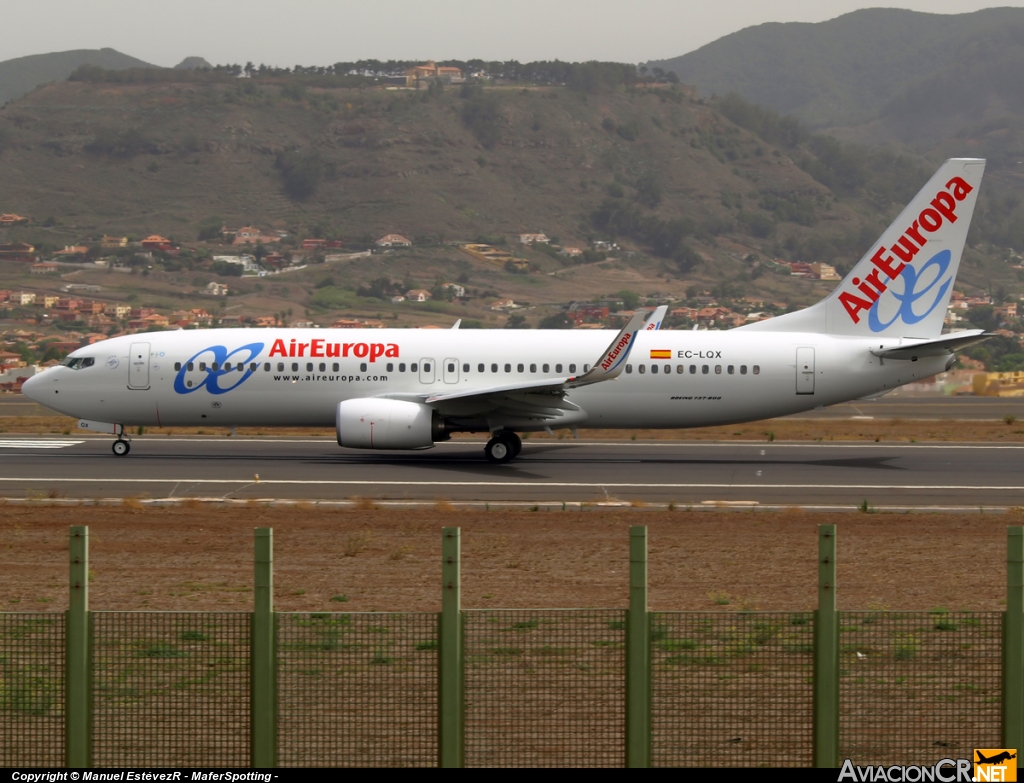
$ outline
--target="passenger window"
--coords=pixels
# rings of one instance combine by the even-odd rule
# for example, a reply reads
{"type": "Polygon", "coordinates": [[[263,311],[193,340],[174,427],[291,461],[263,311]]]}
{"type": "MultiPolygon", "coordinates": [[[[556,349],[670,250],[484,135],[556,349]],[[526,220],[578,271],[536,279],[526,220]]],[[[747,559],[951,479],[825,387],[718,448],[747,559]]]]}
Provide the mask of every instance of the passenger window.
{"type": "Polygon", "coordinates": [[[684,365],[677,365],[677,366],[676,370],[677,374],[683,374],[685,370],[685,369],[684,365]]]}
{"type": "Polygon", "coordinates": [[[277,366],[277,371],[280,372],[284,371],[285,367],[284,363],[280,362],[279,362],[277,366]]]}
{"type": "MultiPolygon", "coordinates": [[[[214,361],[211,365],[211,370],[215,372],[218,371],[219,367],[219,363],[214,361]]],[[[229,370],[230,366],[228,366],[229,370]]]]}
{"type": "Polygon", "coordinates": [[[562,368],[562,364],[556,364],[555,367],[555,372],[560,374],[563,370],[562,368]]]}
{"type": "Polygon", "coordinates": [[[507,373],[511,373],[511,364],[507,363],[506,363],[504,367],[504,371],[507,373]]]}
{"type": "Polygon", "coordinates": [[[646,372],[646,365],[642,364],[638,365],[638,370],[640,374],[645,374],[646,372]]]}
{"type": "Polygon", "coordinates": [[[181,363],[177,361],[174,365],[174,370],[176,371],[180,371],[181,367],[181,363]]]}
{"type": "Polygon", "coordinates": [[[200,362],[199,365],[199,369],[200,371],[204,371],[206,370],[206,366],[205,362],[200,362]]]}
{"type": "Polygon", "coordinates": [[[498,364],[492,362],[491,367],[491,371],[492,373],[496,373],[499,371],[498,364]]]}
{"type": "Polygon", "coordinates": [[[468,373],[470,370],[470,364],[468,363],[464,363],[463,366],[463,372],[468,373]]]}
{"type": "MultiPolygon", "coordinates": [[[[392,372],[394,371],[394,367],[393,363],[387,363],[386,368],[388,372],[392,372]]],[[[337,369],[337,367],[335,364],[335,369],[337,369]]]]}
{"type": "Polygon", "coordinates": [[[254,362],[250,364],[250,372],[256,372],[258,368],[258,363],[254,362]]]}
{"type": "Polygon", "coordinates": [[[572,363],[570,364],[569,365],[569,372],[572,374],[576,373],[576,364],[572,363]]]}
{"type": "Polygon", "coordinates": [[[735,371],[735,367],[733,365],[729,365],[727,369],[728,374],[732,375],[735,371]]]}
{"type": "Polygon", "coordinates": [[[417,363],[411,363],[410,366],[410,371],[414,373],[418,372],[418,367],[417,363]]]}
{"type": "Polygon", "coordinates": [[[696,374],[697,370],[697,366],[695,365],[690,365],[690,369],[689,370],[690,374],[696,374]]]}
{"type": "Polygon", "coordinates": [[[314,366],[312,362],[308,362],[306,366],[307,370],[305,371],[309,372],[313,372],[314,366]]]}
{"type": "MultiPolygon", "coordinates": [[[[360,371],[362,372],[366,372],[367,370],[367,365],[364,361],[363,363],[360,363],[360,371]]],[[[426,368],[428,372],[429,371],[429,367],[424,367],[426,368]]]]}
{"type": "Polygon", "coordinates": [[[530,372],[532,373],[536,373],[537,371],[537,365],[535,364],[531,364],[530,367],[530,372]]]}
{"type": "Polygon", "coordinates": [[[270,372],[272,364],[268,362],[264,364],[264,371],[266,372],[270,372]]]}
{"type": "Polygon", "coordinates": [[[237,365],[237,370],[241,372],[242,371],[244,371],[244,363],[240,361],[237,365]]]}
{"type": "Polygon", "coordinates": [[[292,363],[292,371],[296,373],[299,369],[299,364],[297,363],[292,363]]]}
{"type": "Polygon", "coordinates": [[[455,367],[456,367],[455,363],[449,363],[447,366],[447,372],[450,373],[454,373],[455,371],[455,367]]]}
{"type": "Polygon", "coordinates": [[[319,371],[321,372],[325,372],[326,370],[326,363],[320,363],[319,366],[319,371]]]}
{"type": "Polygon", "coordinates": [[[626,364],[625,368],[625,372],[628,374],[632,373],[633,369],[631,364],[626,364]]]}
{"type": "Polygon", "coordinates": [[[758,375],[760,371],[760,367],[757,365],[753,365],[752,370],[753,375],[758,375]]]}
{"type": "Polygon", "coordinates": [[[702,365],[702,374],[708,374],[709,372],[709,365],[702,365]]]}
{"type": "MultiPolygon", "coordinates": [[[[332,371],[334,372],[338,372],[339,370],[339,364],[337,363],[333,363],[332,366],[332,371]]],[[[391,366],[392,365],[389,365],[389,371],[391,366]]]]}
{"type": "Polygon", "coordinates": [[[542,367],[542,372],[546,374],[547,373],[549,373],[550,369],[550,365],[548,364],[543,364],[542,367]]]}
{"type": "Polygon", "coordinates": [[[715,368],[715,374],[721,374],[722,372],[722,366],[720,365],[716,365],[715,368]]]}
{"type": "MultiPolygon", "coordinates": [[[[428,363],[423,363],[423,372],[427,373],[431,372],[431,365],[428,363]]],[[[366,363],[361,363],[361,371],[365,371],[366,367],[366,363]]]]}
{"type": "Polygon", "coordinates": [[[656,375],[659,371],[659,366],[656,364],[652,364],[651,367],[651,372],[656,375]]]}
{"type": "Polygon", "coordinates": [[[479,362],[478,367],[478,372],[482,373],[485,372],[486,366],[485,368],[485,364],[479,362]]]}
{"type": "Polygon", "coordinates": [[[524,365],[520,363],[520,364],[517,365],[517,372],[519,373],[523,373],[524,371],[524,365]]]}
{"type": "Polygon", "coordinates": [[[405,363],[399,363],[398,368],[399,366],[399,372],[403,372],[403,374],[406,370],[406,366],[405,363]]]}
{"type": "Polygon", "coordinates": [[[187,365],[187,370],[189,371],[193,371],[194,369],[194,363],[190,361],[187,365]]]}
{"type": "Polygon", "coordinates": [[[584,372],[588,372],[590,368],[590,365],[588,364],[584,364],[584,372]]]}

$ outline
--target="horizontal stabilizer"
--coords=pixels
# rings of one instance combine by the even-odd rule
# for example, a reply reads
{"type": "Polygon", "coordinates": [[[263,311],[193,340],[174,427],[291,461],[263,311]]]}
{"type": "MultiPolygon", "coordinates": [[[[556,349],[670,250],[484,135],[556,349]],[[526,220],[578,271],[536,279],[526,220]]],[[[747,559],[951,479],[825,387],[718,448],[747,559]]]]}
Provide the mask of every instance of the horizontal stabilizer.
{"type": "Polygon", "coordinates": [[[964,330],[945,335],[940,338],[895,346],[871,351],[871,353],[883,359],[914,360],[921,358],[945,355],[977,344],[994,335],[983,330],[964,330]]]}

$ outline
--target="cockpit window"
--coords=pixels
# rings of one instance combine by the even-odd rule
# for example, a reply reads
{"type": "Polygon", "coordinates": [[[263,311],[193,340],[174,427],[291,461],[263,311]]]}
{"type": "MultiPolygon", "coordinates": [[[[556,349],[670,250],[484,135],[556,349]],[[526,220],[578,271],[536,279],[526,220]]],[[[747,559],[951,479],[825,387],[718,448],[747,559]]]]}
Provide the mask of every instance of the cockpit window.
{"type": "Polygon", "coordinates": [[[74,370],[77,370],[90,367],[95,364],[95,359],[92,357],[68,357],[60,364],[74,370]]]}

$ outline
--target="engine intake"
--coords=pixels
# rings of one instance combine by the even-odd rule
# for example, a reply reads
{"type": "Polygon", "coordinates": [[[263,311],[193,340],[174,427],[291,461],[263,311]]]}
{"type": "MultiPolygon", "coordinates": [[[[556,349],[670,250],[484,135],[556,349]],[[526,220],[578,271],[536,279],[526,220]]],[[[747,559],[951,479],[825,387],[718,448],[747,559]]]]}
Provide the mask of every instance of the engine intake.
{"type": "Polygon", "coordinates": [[[351,448],[376,449],[422,449],[432,447],[434,442],[433,409],[424,404],[398,400],[371,398],[359,398],[339,402],[336,417],[337,440],[340,446],[351,448]]]}

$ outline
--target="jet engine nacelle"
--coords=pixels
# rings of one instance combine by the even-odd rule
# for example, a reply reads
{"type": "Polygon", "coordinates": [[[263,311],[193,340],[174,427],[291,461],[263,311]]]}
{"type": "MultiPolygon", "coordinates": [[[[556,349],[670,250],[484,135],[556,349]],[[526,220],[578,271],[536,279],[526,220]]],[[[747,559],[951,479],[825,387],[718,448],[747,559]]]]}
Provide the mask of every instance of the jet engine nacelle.
{"type": "Polygon", "coordinates": [[[422,449],[432,447],[434,442],[433,409],[424,404],[392,399],[360,398],[343,401],[337,406],[336,423],[337,440],[340,446],[352,448],[375,449],[422,449]]]}

